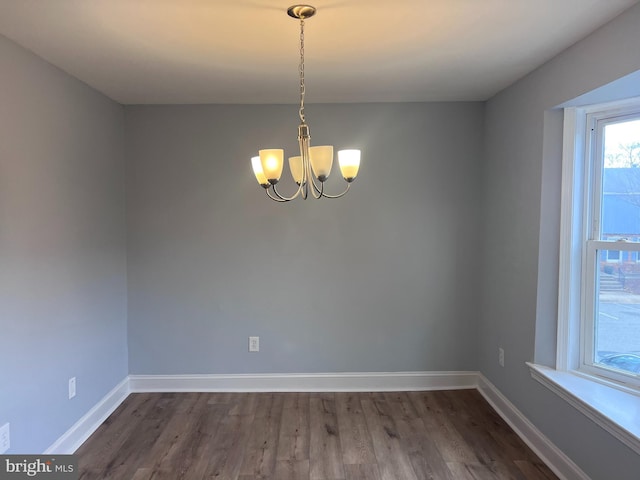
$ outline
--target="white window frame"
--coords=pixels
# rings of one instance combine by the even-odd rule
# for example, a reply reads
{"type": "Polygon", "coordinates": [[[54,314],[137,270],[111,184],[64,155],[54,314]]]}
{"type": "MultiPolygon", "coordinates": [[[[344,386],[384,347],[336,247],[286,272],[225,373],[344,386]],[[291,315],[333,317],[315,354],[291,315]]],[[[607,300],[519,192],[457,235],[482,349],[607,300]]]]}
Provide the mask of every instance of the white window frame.
{"type": "Polygon", "coordinates": [[[602,171],[600,161],[603,152],[602,135],[596,133],[608,123],[617,123],[624,117],[636,118],[640,113],[640,97],[619,102],[585,107],[575,107],[564,109],[564,143],[562,168],[561,229],[558,316],[558,336],[556,362],[556,369],[589,376],[596,380],[611,381],[619,388],[640,395],[640,377],[595,364],[592,360],[596,303],[595,290],[599,250],[620,250],[622,256],[624,251],[640,251],[640,243],[600,240],[600,216],[593,213],[600,211],[601,196],[593,193],[601,191],[602,171]]]}

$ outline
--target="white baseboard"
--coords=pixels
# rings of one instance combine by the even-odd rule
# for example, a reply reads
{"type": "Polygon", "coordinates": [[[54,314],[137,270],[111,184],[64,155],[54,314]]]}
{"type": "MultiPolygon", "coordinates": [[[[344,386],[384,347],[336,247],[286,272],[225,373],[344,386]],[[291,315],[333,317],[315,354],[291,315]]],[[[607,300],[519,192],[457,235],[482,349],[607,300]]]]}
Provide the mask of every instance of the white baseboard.
{"type": "Polygon", "coordinates": [[[73,454],[87,439],[129,395],[129,377],[126,377],[81,418],[66,432],[47,449],[43,454],[73,454]]]}
{"type": "Polygon", "coordinates": [[[203,375],[130,375],[130,392],[308,392],[353,391],[415,391],[476,388],[478,372],[366,372],[360,373],[269,374],[203,375]]]}
{"type": "Polygon", "coordinates": [[[478,374],[477,383],[478,390],[493,408],[518,435],[543,461],[561,480],[589,480],[588,476],[568,457],[527,419],[492,383],[481,374],[478,374]]]}

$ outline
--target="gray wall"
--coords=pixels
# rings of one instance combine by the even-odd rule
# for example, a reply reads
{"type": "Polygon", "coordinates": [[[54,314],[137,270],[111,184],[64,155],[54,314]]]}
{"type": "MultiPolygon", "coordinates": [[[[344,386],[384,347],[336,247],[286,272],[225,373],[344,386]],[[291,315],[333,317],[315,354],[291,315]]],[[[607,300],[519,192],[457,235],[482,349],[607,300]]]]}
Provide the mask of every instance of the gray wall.
{"type": "Polygon", "coordinates": [[[0,36],[0,425],[11,422],[11,453],[40,452],[46,449],[109,391],[127,375],[126,311],[126,257],[124,201],[123,108],[52,66],[0,36]],[[77,397],[68,400],[68,378],[77,376],[77,397]]]}
{"type": "Polygon", "coordinates": [[[593,90],[640,69],[640,5],[630,10],[487,102],[485,122],[485,159],[483,168],[484,236],[482,312],[480,322],[479,369],[531,420],[594,479],[610,479],[613,471],[617,480],[638,478],[640,457],[531,378],[524,361],[554,362],[557,306],[560,176],[562,114],[552,107],[584,95],[583,100],[596,98],[600,101],[640,94],[639,83],[625,80],[598,90],[598,95],[585,95],[593,90]],[[506,350],[506,366],[501,369],[497,364],[497,350],[500,345],[506,350]]]}
{"type": "MultiPolygon", "coordinates": [[[[295,152],[298,120],[296,106],[139,106],[126,108],[128,219],[129,341],[130,371],[134,374],[444,370],[472,370],[476,368],[478,257],[476,247],[483,105],[479,103],[309,105],[306,110],[314,145],[333,143],[337,148],[358,147],[363,151],[361,173],[348,196],[340,200],[309,200],[280,204],[270,201],[254,179],[248,159],[260,148],[285,147],[285,155],[295,152]],[[247,353],[247,336],[260,335],[261,353],[247,353]]],[[[285,171],[283,191],[290,191],[293,184],[285,171]]],[[[338,182],[328,186],[337,190],[343,186],[338,182]]]]}

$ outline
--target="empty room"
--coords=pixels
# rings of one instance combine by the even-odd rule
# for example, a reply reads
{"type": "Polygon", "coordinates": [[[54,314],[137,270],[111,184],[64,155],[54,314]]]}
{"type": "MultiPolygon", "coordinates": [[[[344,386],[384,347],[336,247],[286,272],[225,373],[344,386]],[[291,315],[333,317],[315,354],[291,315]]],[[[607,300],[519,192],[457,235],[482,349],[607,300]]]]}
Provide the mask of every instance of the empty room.
{"type": "Polygon", "coordinates": [[[297,4],[268,0],[0,0],[0,479],[440,480],[492,479],[637,480],[640,476],[640,3],[636,0],[344,0],[297,4]]]}

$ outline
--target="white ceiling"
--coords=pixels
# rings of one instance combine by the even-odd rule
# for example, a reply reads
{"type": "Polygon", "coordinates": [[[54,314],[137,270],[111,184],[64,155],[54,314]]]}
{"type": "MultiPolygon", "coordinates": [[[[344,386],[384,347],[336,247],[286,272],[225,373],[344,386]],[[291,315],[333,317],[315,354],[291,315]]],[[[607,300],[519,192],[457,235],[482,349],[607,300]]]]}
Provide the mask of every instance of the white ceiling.
{"type": "MultiPolygon", "coordinates": [[[[159,103],[296,103],[298,99],[298,21],[287,16],[286,10],[295,0],[0,0],[0,32],[122,104],[159,103]]],[[[485,100],[537,67],[634,4],[639,0],[312,0],[319,13],[306,22],[306,51],[307,103],[460,100],[485,100]]]]}

